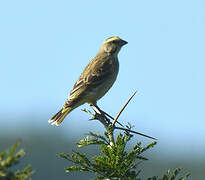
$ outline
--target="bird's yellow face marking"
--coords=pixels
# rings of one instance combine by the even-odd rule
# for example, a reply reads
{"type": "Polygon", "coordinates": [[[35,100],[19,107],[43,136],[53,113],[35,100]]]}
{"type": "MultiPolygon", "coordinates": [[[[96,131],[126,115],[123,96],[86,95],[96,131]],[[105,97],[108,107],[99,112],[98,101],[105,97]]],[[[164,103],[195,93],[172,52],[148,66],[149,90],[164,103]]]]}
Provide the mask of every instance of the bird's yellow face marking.
{"type": "Polygon", "coordinates": [[[110,37],[112,38],[108,38],[104,43],[106,43],[111,42],[116,40],[120,40],[120,38],[118,37],[110,37]]]}

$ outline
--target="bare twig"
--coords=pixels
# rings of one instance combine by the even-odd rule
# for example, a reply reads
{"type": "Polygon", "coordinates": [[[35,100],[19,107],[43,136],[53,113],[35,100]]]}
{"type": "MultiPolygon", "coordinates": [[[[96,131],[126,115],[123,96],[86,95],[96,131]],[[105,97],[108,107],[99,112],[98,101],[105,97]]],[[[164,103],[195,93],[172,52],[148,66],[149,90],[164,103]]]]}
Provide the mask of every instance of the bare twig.
{"type": "Polygon", "coordinates": [[[112,124],[113,127],[117,121],[117,119],[118,119],[120,115],[128,104],[132,98],[133,98],[137,91],[136,90],[133,94],[128,100],[120,111],[117,115],[115,119],[112,124]]]}
{"type": "Polygon", "coordinates": [[[96,105],[94,105],[92,104],[91,106],[95,112],[95,116],[94,114],[92,119],[96,119],[100,121],[104,126],[108,133],[109,140],[110,146],[114,146],[115,144],[113,133],[114,130],[112,126],[110,126],[111,123],[109,118],[105,116],[104,112],[96,105]]]}
{"type": "MultiPolygon", "coordinates": [[[[104,114],[113,120],[115,120],[115,118],[114,118],[107,113],[101,110],[104,114]]],[[[116,121],[116,124],[117,122],[120,126],[124,127],[120,122],[116,121]]]]}
{"type": "Polygon", "coordinates": [[[130,129],[118,127],[115,127],[115,129],[118,129],[130,132],[136,134],[149,138],[154,140],[158,140],[156,138],[146,135],[142,133],[140,133],[136,131],[134,131],[130,129]]]}

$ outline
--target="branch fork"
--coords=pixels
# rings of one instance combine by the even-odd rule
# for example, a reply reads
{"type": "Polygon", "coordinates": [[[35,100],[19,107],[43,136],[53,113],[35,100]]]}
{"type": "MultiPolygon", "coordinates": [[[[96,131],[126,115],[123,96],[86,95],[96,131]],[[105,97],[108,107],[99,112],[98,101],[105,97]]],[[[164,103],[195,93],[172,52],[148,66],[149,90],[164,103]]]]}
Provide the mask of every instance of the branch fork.
{"type": "Polygon", "coordinates": [[[122,124],[118,122],[118,120],[121,114],[132,99],[135,96],[136,92],[134,92],[131,97],[130,97],[122,108],[119,112],[115,118],[114,118],[102,110],[95,104],[90,104],[90,105],[93,109],[95,113],[94,115],[91,111],[84,109],[82,110],[92,115],[92,118],[89,120],[97,120],[101,123],[103,124],[106,129],[107,130],[110,142],[110,146],[114,146],[115,144],[114,138],[113,134],[115,129],[117,129],[125,131],[127,133],[132,133],[140,135],[154,140],[158,140],[156,138],[152,137],[136,131],[131,130],[131,127],[125,126],[128,128],[125,128],[122,124]],[[121,127],[119,127],[114,124],[118,123],[121,127]],[[113,120],[113,122],[110,121],[113,120]]]}

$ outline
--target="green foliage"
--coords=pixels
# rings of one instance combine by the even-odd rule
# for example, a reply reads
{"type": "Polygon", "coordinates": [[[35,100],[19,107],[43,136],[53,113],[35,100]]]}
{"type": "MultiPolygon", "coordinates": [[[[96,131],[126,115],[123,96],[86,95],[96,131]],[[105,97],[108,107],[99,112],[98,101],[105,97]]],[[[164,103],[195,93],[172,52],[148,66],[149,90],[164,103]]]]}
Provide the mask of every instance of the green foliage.
{"type": "MultiPolygon", "coordinates": [[[[90,132],[85,138],[84,138],[77,143],[77,148],[82,148],[94,144],[99,146],[100,148],[101,155],[97,155],[90,159],[84,154],[78,152],[74,152],[70,155],[66,153],[59,154],[61,155],[59,156],[75,164],[75,166],[71,166],[65,169],[67,173],[75,171],[83,171],[92,172],[97,175],[94,180],[106,179],[115,180],[113,179],[122,180],[140,180],[139,175],[141,171],[139,165],[142,161],[149,160],[141,154],[156,145],[156,142],[151,143],[144,147],[142,146],[141,142],[136,143],[136,145],[129,151],[127,151],[126,146],[127,144],[133,136],[128,133],[120,134],[116,137],[115,144],[116,145],[110,146],[109,135],[105,132],[104,136],[90,132]]],[[[177,178],[182,168],[177,168],[172,173],[168,170],[161,179],[155,176],[146,180],[184,180],[190,175],[188,174],[177,178]]]]}
{"type": "MultiPolygon", "coordinates": [[[[17,153],[16,151],[20,144],[20,142],[18,141],[7,151],[5,151],[0,153],[0,180],[24,180],[29,178],[29,177],[35,172],[31,171],[31,166],[29,165],[22,170],[17,170],[16,172],[12,172],[10,169],[10,168],[19,163],[20,159],[25,156],[25,153],[23,149],[20,149],[17,153]]],[[[31,180],[31,178],[29,179],[31,180]]]]}
{"type": "Polygon", "coordinates": [[[155,176],[151,178],[146,179],[148,180],[186,180],[190,175],[190,173],[186,173],[185,175],[180,175],[182,176],[178,177],[180,173],[182,170],[182,168],[177,168],[172,172],[172,174],[170,170],[167,170],[163,176],[161,177],[163,178],[159,178],[155,176]]]}

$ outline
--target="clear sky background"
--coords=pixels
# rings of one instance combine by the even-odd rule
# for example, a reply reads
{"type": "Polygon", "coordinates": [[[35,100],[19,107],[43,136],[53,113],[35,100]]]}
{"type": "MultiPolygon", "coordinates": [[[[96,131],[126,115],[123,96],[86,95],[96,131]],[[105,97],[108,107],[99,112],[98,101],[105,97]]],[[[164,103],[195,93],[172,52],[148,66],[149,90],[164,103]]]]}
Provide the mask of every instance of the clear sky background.
{"type": "Polygon", "coordinates": [[[1,122],[0,131],[14,132],[11,128],[32,126],[37,127],[43,127],[45,131],[52,128],[56,132],[64,132],[66,136],[72,134],[79,136],[78,132],[86,133],[94,128],[100,129],[102,127],[98,122],[87,122],[88,116],[79,109],[89,106],[85,105],[74,111],[66,118],[61,127],[51,127],[46,121],[60,109],[73,85],[88,62],[96,55],[102,42],[110,36],[118,36],[127,41],[127,45],[123,47],[119,55],[120,67],[118,79],[112,88],[99,102],[99,106],[109,113],[115,116],[132,93],[136,90],[139,91],[120,118],[120,122],[129,122],[134,125],[136,130],[158,138],[161,151],[165,149],[171,151],[178,145],[177,154],[205,154],[198,149],[205,149],[205,94],[205,69],[205,0],[179,0],[166,1],[162,0],[130,1],[115,0],[111,1],[54,1],[50,0],[40,1],[20,1],[0,1],[0,78],[1,82],[0,105],[1,122]],[[35,121],[19,117],[29,115],[46,117],[41,121],[37,117],[35,121]],[[12,121],[4,121],[6,117],[12,121]]]}

